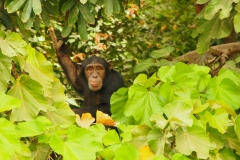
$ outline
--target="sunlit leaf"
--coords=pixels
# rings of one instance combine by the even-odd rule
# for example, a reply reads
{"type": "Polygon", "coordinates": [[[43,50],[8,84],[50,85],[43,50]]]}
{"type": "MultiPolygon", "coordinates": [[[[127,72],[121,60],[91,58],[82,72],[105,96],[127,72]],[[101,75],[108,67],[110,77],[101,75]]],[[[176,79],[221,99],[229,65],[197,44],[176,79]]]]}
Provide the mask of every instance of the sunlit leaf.
{"type": "Polygon", "coordinates": [[[115,126],[116,124],[116,123],[109,115],[102,112],[98,110],[97,109],[96,118],[96,123],[103,124],[106,126],[115,126]]]}
{"type": "Polygon", "coordinates": [[[111,0],[104,0],[104,9],[107,16],[111,16],[113,12],[113,1],[111,0]]]}
{"type": "Polygon", "coordinates": [[[150,124],[149,119],[152,114],[157,113],[162,113],[162,102],[157,92],[154,88],[148,89],[139,85],[138,85],[135,84],[130,87],[128,92],[129,98],[129,99],[125,107],[125,112],[126,116],[128,116],[132,115],[137,122],[142,123],[150,124]]]}
{"type": "Polygon", "coordinates": [[[124,144],[116,150],[116,151],[115,155],[114,160],[133,160],[137,159],[139,154],[138,151],[132,144],[127,143],[125,144],[124,144]]]}
{"type": "Polygon", "coordinates": [[[0,103],[1,101],[0,106],[0,112],[2,112],[13,109],[14,108],[19,108],[21,106],[21,102],[20,100],[13,97],[7,95],[3,92],[0,92],[0,103]]]}
{"type": "Polygon", "coordinates": [[[224,133],[225,133],[227,128],[229,124],[228,114],[226,110],[222,108],[217,108],[219,109],[216,109],[214,114],[212,114],[208,112],[205,113],[205,118],[209,123],[210,126],[214,128],[218,129],[219,132],[223,134],[224,133]]]}
{"type": "Polygon", "coordinates": [[[209,138],[206,132],[201,128],[197,126],[193,126],[189,128],[188,127],[186,131],[183,131],[182,128],[178,128],[177,130],[176,143],[176,149],[181,153],[185,155],[190,155],[194,150],[197,154],[197,157],[201,159],[205,159],[209,156],[210,144],[209,138]]]}
{"type": "Polygon", "coordinates": [[[208,89],[206,93],[209,100],[218,100],[218,101],[228,105],[234,109],[235,110],[239,108],[240,106],[240,101],[237,100],[240,99],[240,92],[238,88],[235,83],[231,80],[226,78],[221,81],[219,85],[217,82],[217,79],[215,78],[210,81],[208,89]]]}
{"type": "Polygon", "coordinates": [[[147,138],[148,140],[148,145],[153,153],[157,155],[163,155],[164,153],[164,148],[166,143],[166,139],[165,135],[161,132],[162,131],[158,129],[154,129],[150,131],[147,138]]]}
{"type": "Polygon", "coordinates": [[[19,34],[12,32],[5,32],[5,33],[1,31],[1,35],[2,33],[5,35],[0,36],[0,47],[3,54],[9,57],[11,57],[15,56],[20,53],[20,54],[25,55],[26,55],[27,51],[26,48],[27,45],[25,41],[24,42],[22,38],[19,34]]]}
{"type": "Polygon", "coordinates": [[[18,138],[15,130],[15,126],[9,121],[4,118],[0,118],[0,149],[1,147],[0,154],[2,159],[11,159],[15,151],[20,151],[21,149],[20,139],[18,138]]]}
{"type": "Polygon", "coordinates": [[[90,113],[83,113],[81,117],[77,114],[76,115],[76,122],[78,125],[79,126],[84,128],[88,128],[92,125],[95,120],[96,119],[92,117],[90,113]]]}
{"type": "Polygon", "coordinates": [[[217,129],[210,127],[208,127],[207,130],[209,134],[209,137],[212,141],[213,142],[212,145],[216,148],[220,149],[224,147],[223,133],[222,135],[217,129]]]}
{"type": "Polygon", "coordinates": [[[55,102],[64,102],[68,99],[67,98],[64,92],[65,92],[65,89],[63,85],[60,81],[60,80],[54,77],[54,81],[52,82],[52,86],[51,99],[55,102]]]}
{"type": "Polygon", "coordinates": [[[10,95],[21,100],[22,104],[20,108],[14,109],[12,111],[11,115],[11,119],[14,121],[31,120],[37,117],[38,114],[40,110],[46,111],[48,106],[47,105],[47,101],[43,95],[43,90],[41,85],[37,82],[31,79],[30,78],[30,77],[26,75],[22,75],[17,79],[15,83],[10,90],[9,89],[8,95],[10,95]]]}
{"type": "Polygon", "coordinates": [[[140,155],[139,156],[139,160],[152,160],[155,156],[155,155],[150,149],[148,146],[144,146],[139,149],[140,155]]]}
{"type": "Polygon", "coordinates": [[[120,142],[120,141],[118,133],[114,130],[109,130],[105,135],[103,138],[103,141],[104,145],[108,146],[111,145],[115,144],[120,142]]]}
{"type": "Polygon", "coordinates": [[[79,160],[85,160],[96,159],[96,152],[99,151],[103,150],[103,145],[95,141],[94,137],[89,130],[83,128],[79,128],[75,126],[70,126],[68,129],[68,136],[65,140],[61,139],[59,135],[56,134],[51,138],[50,143],[51,148],[56,152],[61,155],[63,155],[64,159],[79,160]]]}
{"type": "Polygon", "coordinates": [[[19,137],[29,137],[36,136],[45,132],[46,130],[46,124],[37,119],[34,120],[25,122],[20,122],[16,127],[16,132],[19,137]]]}
{"type": "Polygon", "coordinates": [[[179,153],[175,153],[172,157],[172,160],[190,160],[190,159],[183,155],[179,153]]]}
{"type": "Polygon", "coordinates": [[[1,91],[6,91],[7,85],[7,84],[11,79],[12,75],[11,77],[11,71],[12,67],[11,60],[10,58],[4,55],[0,52],[0,69],[1,81],[0,83],[2,83],[2,87],[0,88],[4,89],[1,91]]]}
{"type": "Polygon", "coordinates": [[[52,64],[48,61],[45,59],[44,55],[38,52],[34,49],[30,47],[28,47],[28,56],[26,66],[26,70],[29,74],[31,78],[39,82],[43,87],[44,91],[44,95],[48,97],[51,97],[52,91],[52,82],[54,81],[54,77],[52,69],[52,64]]]}
{"type": "Polygon", "coordinates": [[[180,123],[178,122],[186,124],[188,126],[192,126],[193,122],[193,119],[191,117],[191,113],[193,109],[193,107],[188,104],[183,102],[184,101],[174,101],[164,106],[164,112],[168,118],[168,120],[171,124],[171,122],[180,123]]]}
{"type": "Polygon", "coordinates": [[[53,125],[69,125],[75,122],[75,114],[68,105],[64,102],[55,102],[54,104],[53,102],[53,107],[49,108],[48,110],[44,115],[51,121],[53,125]]]}

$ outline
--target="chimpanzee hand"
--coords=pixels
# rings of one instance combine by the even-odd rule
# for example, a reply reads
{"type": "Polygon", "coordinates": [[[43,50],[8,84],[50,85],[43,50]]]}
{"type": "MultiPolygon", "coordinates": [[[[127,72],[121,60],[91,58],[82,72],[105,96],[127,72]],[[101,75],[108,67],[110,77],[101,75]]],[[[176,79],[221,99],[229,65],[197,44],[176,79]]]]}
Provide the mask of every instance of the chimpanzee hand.
{"type": "Polygon", "coordinates": [[[63,41],[63,42],[59,49],[58,48],[58,53],[62,54],[66,54],[71,53],[69,52],[70,48],[69,44],[66,45],[65,43],[67,40],[67,38],[63,38],[62,36],[58,36],[57,41],[60,42],[58,41],[63,41]]]}

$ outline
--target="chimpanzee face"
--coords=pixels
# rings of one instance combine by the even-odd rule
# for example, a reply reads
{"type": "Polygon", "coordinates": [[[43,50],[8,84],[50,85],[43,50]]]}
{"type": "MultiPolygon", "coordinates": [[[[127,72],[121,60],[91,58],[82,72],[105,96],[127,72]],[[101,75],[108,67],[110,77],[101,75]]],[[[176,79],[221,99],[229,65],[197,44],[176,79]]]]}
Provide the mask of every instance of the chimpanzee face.
{"type": "Polygon", "coordinates": [[[105,77],[105,73],[106,71],[103,65],[99,63],[91,63],[87,65],[85,69],[85,75],[88,81],[88,85],[90,89],[90,90],[95,91],[97,91],[101,89],[103,85],[103,82],[105,77]]]}

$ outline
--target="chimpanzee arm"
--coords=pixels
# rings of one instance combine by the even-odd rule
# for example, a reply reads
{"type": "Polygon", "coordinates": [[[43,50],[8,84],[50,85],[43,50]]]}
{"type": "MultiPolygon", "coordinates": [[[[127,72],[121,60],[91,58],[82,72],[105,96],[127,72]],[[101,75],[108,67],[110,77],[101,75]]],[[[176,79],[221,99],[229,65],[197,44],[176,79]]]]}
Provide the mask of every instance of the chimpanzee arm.
{"type": "Polygon", "coordinates": [[[82,92],[82,88],[81,84],[79,80],[79,76],[81,71],[81,69],[80,65],[78,65],[71,60],[69,55],[69,47],[63,43],[61,47],[57,50],[57,54],[58,60],[65,74],[72,85],[74,89],[80,93],[82,92]]]}

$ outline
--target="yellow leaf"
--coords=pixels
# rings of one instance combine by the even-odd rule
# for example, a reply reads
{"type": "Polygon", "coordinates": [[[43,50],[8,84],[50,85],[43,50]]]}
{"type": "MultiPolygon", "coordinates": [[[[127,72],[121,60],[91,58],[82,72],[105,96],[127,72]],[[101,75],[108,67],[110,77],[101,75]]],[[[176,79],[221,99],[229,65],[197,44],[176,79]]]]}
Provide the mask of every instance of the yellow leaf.
{"type": "Polygon", "coordinates": [[[96,119],[92,117],[90,113],[84,113],[80,119],[80,117],[77,113],[76,116],[76,123],[80,126],[84,128],[89,128],[93,123],[95,120],[96,119]]]}
{"type": "Polygon", "coordinates": [[[98,123],[103,124],[107,126],[115,126],[115,122],[109,115],[102,112],[98,110],[97,109],[96,120],[97,118],[96,123],[98,123]]]}
{"type": "Polygon", "coordinates": [[[149,146],[145,146],[141,147],[139,151],[140,151],[139,160],[152,160],[155,156],[155,154],[150,150],[149,146]]]}

